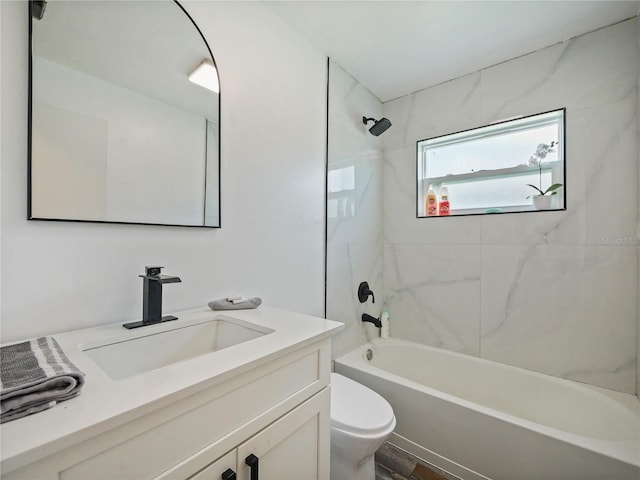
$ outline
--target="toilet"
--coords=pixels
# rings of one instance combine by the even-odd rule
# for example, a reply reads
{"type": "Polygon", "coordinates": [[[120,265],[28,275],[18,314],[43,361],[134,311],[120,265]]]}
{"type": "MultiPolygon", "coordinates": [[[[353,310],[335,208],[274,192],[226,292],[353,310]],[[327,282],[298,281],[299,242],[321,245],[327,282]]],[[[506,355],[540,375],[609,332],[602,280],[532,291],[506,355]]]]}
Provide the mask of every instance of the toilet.
{"type": "Polygon", "coordinates": [[[380,447],[395,428],[396,420],[391,406],[382,396],[370,389],[346,377],[336,373],[331,373],[331,459],[330,476],[331,480],[375,480],[374,452],[380,447]]]}

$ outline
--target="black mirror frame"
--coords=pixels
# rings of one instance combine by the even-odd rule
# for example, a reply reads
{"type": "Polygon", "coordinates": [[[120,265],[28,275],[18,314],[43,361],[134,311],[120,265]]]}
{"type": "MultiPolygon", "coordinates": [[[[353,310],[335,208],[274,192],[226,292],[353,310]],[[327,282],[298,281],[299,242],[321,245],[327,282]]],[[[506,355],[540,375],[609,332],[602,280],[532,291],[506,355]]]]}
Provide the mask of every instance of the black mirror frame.
{"type": "MultiPolygon", "coordinates": [[[[222,88],[220,80],[219,70],[211,49],[204,35],[194,20],[178,0],[172,0],[188,18],[198,32],[206,47],[218,75],[220,90],[218,98],[218,153],[217,157],[218,165],[218,226],[204,225],[206,211],[203,210],[203,225],[174,224],[95,220],[52,218],[38,218],[33,216],[32,211],[32,118],[33,108],[32,104],[33,82],[33,48],[32,41],[34,14],[38,11],[43,11],[47,3],[40,0],[28,0],[28,6],[28,118],[27,141],[27,220],[82,223],[114,224],[129,225],[144,225],[218,229],[222,227],[221,168],[221,94],[222,88]]],[[[205,200],[206,198],[206,181],[205,183],[205,200]]],[[[205,179],[206,177],[206,162],[205,164],[205,179]]]]}

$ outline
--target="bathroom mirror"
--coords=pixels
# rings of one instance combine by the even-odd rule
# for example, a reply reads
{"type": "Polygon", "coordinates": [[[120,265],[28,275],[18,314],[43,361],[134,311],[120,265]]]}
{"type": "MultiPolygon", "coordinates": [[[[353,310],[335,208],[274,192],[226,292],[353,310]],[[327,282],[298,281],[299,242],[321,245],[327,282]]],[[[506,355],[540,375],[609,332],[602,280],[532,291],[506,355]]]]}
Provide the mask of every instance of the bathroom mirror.
{"type": "Polygon", "coordinates": [[[32,220],[55,220],[210,227],[220,227],[220,104],[218,75],[212,53],[197,25],[178,2],[166,0],[115,2],[113,1],[30,1],[30,121],[28,218],[32,220]],[[208,74],[214,85],[200,84],[191,76],[201,64],[209,69],[208,74]]]}

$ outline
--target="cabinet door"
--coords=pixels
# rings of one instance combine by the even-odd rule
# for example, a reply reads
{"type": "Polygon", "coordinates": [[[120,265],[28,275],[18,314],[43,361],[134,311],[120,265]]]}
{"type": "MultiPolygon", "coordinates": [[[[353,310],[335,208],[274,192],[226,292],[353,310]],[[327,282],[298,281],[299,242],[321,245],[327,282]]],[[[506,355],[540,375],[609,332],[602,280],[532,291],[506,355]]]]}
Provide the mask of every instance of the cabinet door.
{"type": "Polygon", "coordinates": [[[237,456],[236,455],[237,451],[235,449],[219,459],[206,467],[202,470],[189,478],[188,480],[235,480],[233,475],[236,475],[237,456]]]}
{"type": "Polygon", "coordinates": [[[330,420],[329,416],[330,392],[327,388],[293,410],[238,447],[238,480],[325,480],[329,478],[329,462],[330,420]],[[249,458],[255,461],[251,468],[245,461],[249,458]]]}

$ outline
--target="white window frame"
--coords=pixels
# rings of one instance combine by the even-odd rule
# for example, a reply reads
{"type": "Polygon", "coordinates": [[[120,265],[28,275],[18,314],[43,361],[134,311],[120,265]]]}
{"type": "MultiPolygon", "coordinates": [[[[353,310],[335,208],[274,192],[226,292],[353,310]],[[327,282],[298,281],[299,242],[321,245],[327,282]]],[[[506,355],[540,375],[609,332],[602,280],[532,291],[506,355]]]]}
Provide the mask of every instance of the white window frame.
{"type": "MultiPolygon", "coordinates": [[[[424,202],[430,185],[437,191],[440,187],[483,180],[495,179],[526,175],[539,174],[538,166],[529,166],[524,158],[524,164],[511,167],[488,170],[482,170],[436,177],[427,177],[427,153],[429,148],[440,147],[503,134],[509,131],[526,130],[552,124],[557,125],[558,129],[558,161],[542,162],[542,172],[550,172],[552,176],[552,183],[563,183],[562,187],[555,197],[558,197],[558,205],[551,210],[566,210],[565,130],[566,116],[566,109],[562,108],[538,114],[508,120],[473,129],[423,140],[417,141],[417,218],[429,218],[424,211],[424,202]]],[[[450,216],[495,213],[510,213],[536,210],[524,197],[520,203],[508,205],[496,205],[491,207],[456,209],[453,202],[450,216]]],[[[535,195],[533,188],[530,194],[535,195]]]]}

